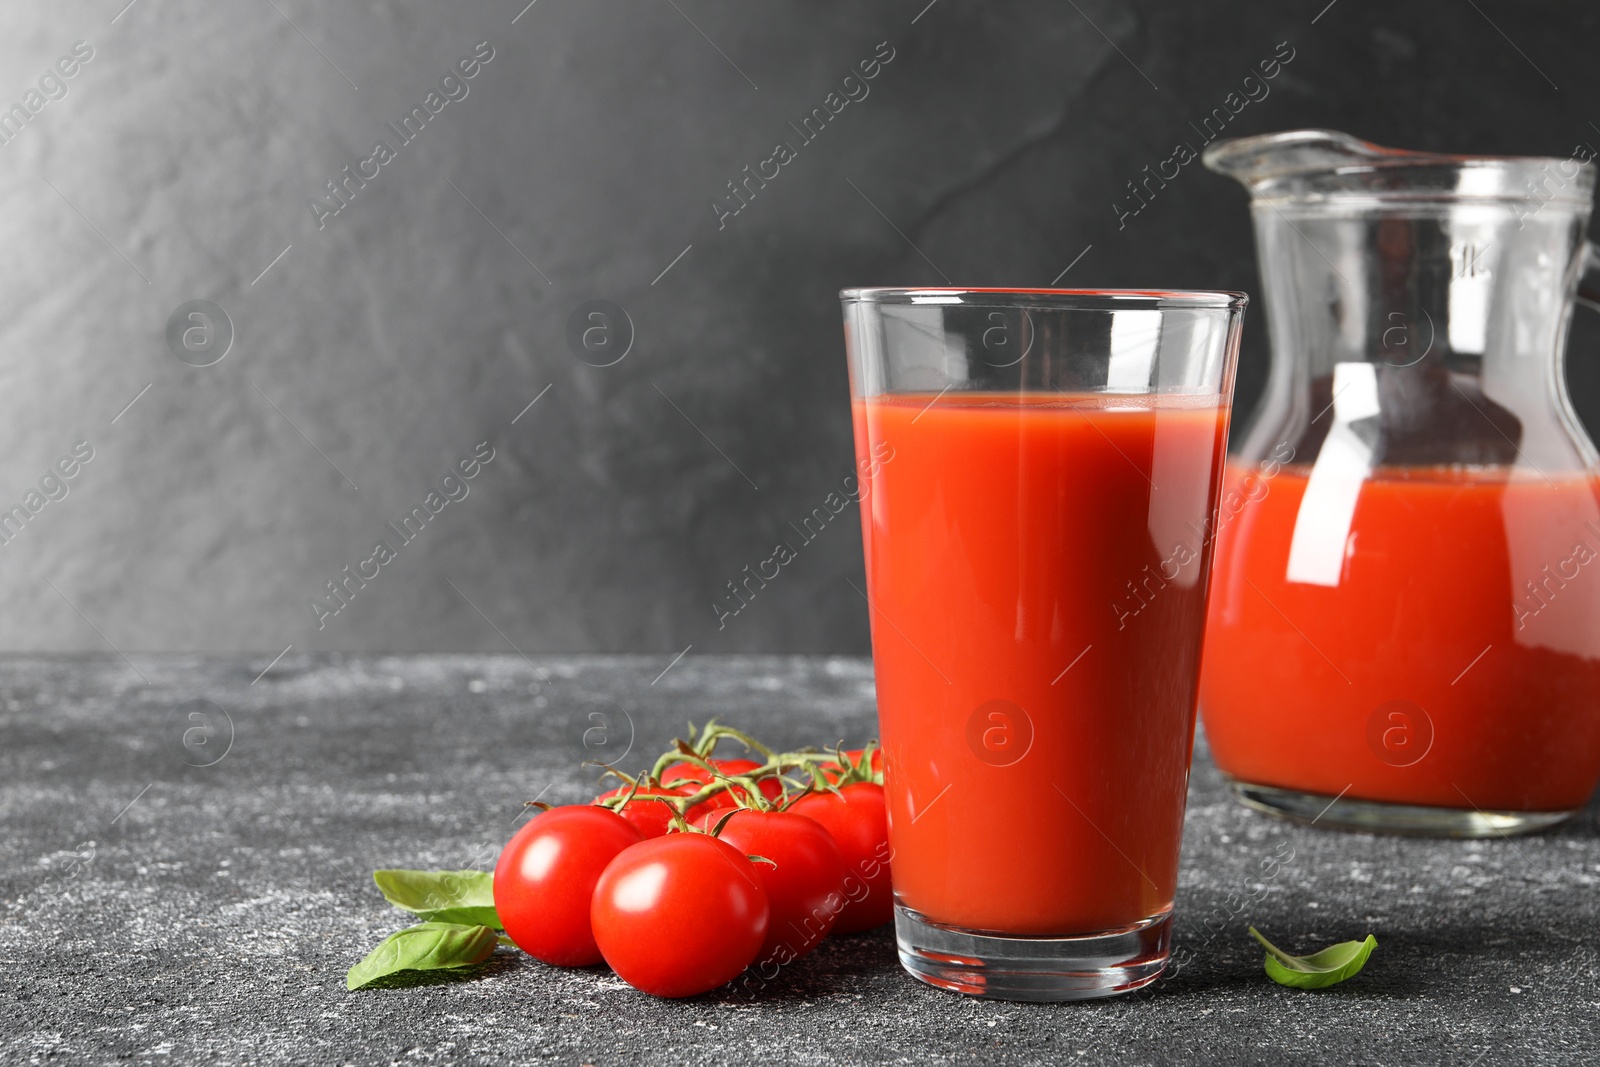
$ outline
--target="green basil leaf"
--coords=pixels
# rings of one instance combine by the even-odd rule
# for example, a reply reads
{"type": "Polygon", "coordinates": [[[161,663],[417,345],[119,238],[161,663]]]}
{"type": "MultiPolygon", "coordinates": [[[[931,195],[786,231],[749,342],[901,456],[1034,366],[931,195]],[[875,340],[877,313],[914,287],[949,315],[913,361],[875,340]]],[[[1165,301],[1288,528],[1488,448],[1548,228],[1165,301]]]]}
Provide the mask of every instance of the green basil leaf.
{"type": "Polygon", "coordinates": [[[388,869],[373,872],[374,881],[389,902],[428,921],[489,926],[498,930],[503,928],[494,907],[492,873],[474,870],[436,871],[388,869]]]}
{"type": "Polygon", "coordinates": [[[480,963],[493,953],[498,937],[490,927],[436,922],[423,922],[390,935],[347,973],[347,989],[356,990],[379,978],[406,971],[458,968],[480,963]]]}
{"type": "Polygon", "coordinates": [[[1276,947],[1252,926],[1249,931],[1267,950],[1264,966],[1266,973],[1277,983],[1295,988],[1310,989],[1322,988],[1342,982],[1360,972],[1377,945],[1375,937],[1369,934],[1364,941],[1343,942],[1306,956],[1289,955],[1276,947]]]}

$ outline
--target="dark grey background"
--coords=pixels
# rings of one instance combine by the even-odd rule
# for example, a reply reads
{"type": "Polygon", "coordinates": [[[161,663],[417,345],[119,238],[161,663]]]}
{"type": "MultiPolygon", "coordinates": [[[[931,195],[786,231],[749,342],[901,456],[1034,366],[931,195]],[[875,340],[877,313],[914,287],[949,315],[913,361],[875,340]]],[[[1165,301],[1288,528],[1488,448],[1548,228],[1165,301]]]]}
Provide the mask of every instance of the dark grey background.
{"type": "MultiPolygon", "coordinates": [[[[1295,57],[1228,129],[1231,134],[1320,124],[1408,148],[1560,155],[1600,140],[1594,62],[1600,14],[1592,5],[1522,2],[1067,3],[898,0],[892,3],[568,0],[318,4],[303,0],[35,0],[7,5],[0,40],[0,106],[10,106],[78,39],[96,54],[0,153],[0,507],[21,500],[52,461],[83,439],[96,457],[0,554],[0,648],[15,650],[386,650],[865,650],[855,512],[844,514],[720,633],[711,606],[720,589],[838,486],[852,464],[836,291],[843,285],[924,283],[1258,288],[1243,191],[1192,164],[1120,231],[1112,204],[1285,41],[1295,57]],[[320,631],[307,602],[483,440],[496,458],[375,581],[320,631]],[[320,231],[307,203],[485,39],[495,59],[320,231]],[[763,158],[882,41],[895,59],[749,206],[719,231],[710,203],[743,168],[763,158]],[[167,350],[167,316],[187,300],[213,300],[231,318],[236,339],[221,363],[193,368],[167,350]],[[623,361],[602,369],[579,362],[565,340],[573,309],[600,298],[625,308],[636,337],[623,361]]],[[[1600,418],[1599,328],[1580,314],[1573,338],[1573,389],[1591,426],[1600,418]]],[[[1259,393],[1265,355],[1259,306],[1248,319],[1241,404],[1259,393]]]]}

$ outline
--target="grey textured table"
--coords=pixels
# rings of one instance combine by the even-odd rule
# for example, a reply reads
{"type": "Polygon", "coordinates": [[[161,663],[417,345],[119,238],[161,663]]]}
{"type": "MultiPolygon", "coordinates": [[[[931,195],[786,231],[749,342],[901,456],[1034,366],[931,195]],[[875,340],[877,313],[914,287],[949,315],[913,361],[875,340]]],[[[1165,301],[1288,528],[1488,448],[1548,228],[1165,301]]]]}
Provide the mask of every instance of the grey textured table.
{"type": "Polygon", "coordinates": [[[581,1063],[857,1062],[1590,1064],[1600,1059],[1597,965],[1600,853],[1596,811],[1542,837],[1482,842],[1411,841],[1298,828],[1243,810],[1227,797],[1203,747],[1198,751],[1185,838],[1177,938],[1194,960],[1147,995],[1079,1005],[1035,1006],[978,1001],[920,986],[899,971],[887,931],[830,941],[757,1000],[653,1001],[601,970],[555,971],[503,949],[473,977],[348,994],[343,971],[403,919],[373,889],[374,866],[487,867],[529,798],[573,803],[594,792],[585,756],[636,762],[695,719],[717,714],[788,744],[869,734],[874,703],[869,664],[858,659],[688,657],[659,677],[669,658],[380,657],[313,659],[251,662],[135,657],[139,673],[120,660],[8,660],[0,693],[0,892],[0,1062],[410,1063],[463,1061],[581,1063]],[[1309,994],[1272,986],[1243,927],[1250,920],[1299,945],[1377,934],[1381,947],[1362,976],[1336,989],[1309,994]]]}

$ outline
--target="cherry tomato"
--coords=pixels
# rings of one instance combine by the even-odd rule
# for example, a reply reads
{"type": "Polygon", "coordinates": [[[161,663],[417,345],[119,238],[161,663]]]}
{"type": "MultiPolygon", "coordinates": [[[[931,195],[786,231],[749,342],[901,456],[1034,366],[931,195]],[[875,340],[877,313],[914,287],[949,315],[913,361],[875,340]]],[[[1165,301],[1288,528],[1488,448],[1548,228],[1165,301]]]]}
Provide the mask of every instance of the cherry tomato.
{"type": "MultiPolygon", "coordinates": [[[[833,927],[846,902],[844,891],[845,867],[838,847],[827,830],[815,821],[793,813],[740,810],[729,817],[718,837],[746,855],[762,857],[772,863],[753,862],[754,870],[767,895],[770,911],[769,929],[756,963],[783,965],[810,952],[833,927]]],[[[701,819],[714,824],[725,812],[707,812],[701,819]]]]}
{"type": "Polygon", "coordinates": [[[767,934],[770,906],[750,861],[732,845],[702,833],[674,833],[635,844],[620,853],[605,870],[595,887],[590,913],[594,934],[603,957],[621,978],[640,990],[661,997],[687,997],[717,988],[737,977],[756,957],[767,934]]]}
{"type": "Polygon", "coordinates": [[[883,787],[870,783],[858,783],[842,787],[838,793],[819,792],[801,798],[786,810],[815,820],[827,829],[838,847],[845,866],[844,890],[847,902],[833,927],[836,933],[852,933],[882,925],[893,918],[886,808],[883,787]]]}
{"type": "MultiPolygon", "coordinates": [[[[715,780],[705,769],[693,764],[685,762],[670,766],[661,776],[662,784],[688,788],[692,792],[707,783],[707,779],[715,780]]],[[[759,769],[763,765],[747,759],[716,759],[709,761],[718,772],[727,776],[746,775],[759,769]]],[[[737,806],[735,794],[742,795],[744,791],[736,786],[703,802],[707,809],[724,809],[737,806]]],[[[775,776],[769,776],[758,779],[762,794],[769,800],[775,800],[782,795],[782,785],[775,776]]]]}
{"type": "Polygon", "coordinates": [[[590,927],[590,907],[594,889],[603,871],[620,852],[644,839],[638,829],[616,813],[589,804],[553,808],[535,817],[516,832],[499,857],[493,880],[495,907],[507,934],[522,950],[547,963],[560,966],[581,966],[599,963],[602,957],[590,927]]]}
{"type": "MultiPolygon", "coordinates": [[[[677,797],[689,795],[694,790],[676,786],[667,786],[660,788],[640,788],[631,800],[616,813],[637,827],[645,838],[659,837],[667,833],[671,825],[671,810],[668,804],[649,798],[658,796],[677,797]]],[[[625,785],[602,794],[594,800],[596,804],[621,795],[625,795],[634,787],[625,785]]]]}

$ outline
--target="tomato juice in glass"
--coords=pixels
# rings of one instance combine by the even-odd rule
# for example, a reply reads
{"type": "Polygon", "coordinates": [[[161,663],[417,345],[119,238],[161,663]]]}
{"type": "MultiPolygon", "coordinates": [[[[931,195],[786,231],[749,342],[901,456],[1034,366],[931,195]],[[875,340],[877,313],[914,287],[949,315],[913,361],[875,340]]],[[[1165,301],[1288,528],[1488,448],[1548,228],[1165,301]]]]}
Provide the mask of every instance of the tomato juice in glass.
{"type": "Polygon", "coordinates": [[[1166,962],[1194,726],[1214,520],[1222,475],[1242,296],[1217,294],[864,290],[845,293],[867,577],[901,960],[915,976],[948,989],[1010,999],[1067,1000],[1125,991],[1153,981],[1166,962]]]}

